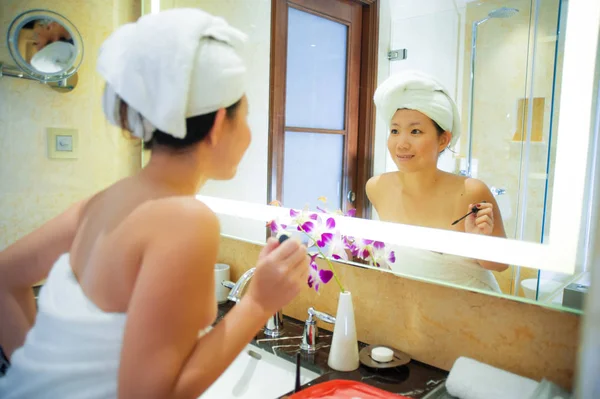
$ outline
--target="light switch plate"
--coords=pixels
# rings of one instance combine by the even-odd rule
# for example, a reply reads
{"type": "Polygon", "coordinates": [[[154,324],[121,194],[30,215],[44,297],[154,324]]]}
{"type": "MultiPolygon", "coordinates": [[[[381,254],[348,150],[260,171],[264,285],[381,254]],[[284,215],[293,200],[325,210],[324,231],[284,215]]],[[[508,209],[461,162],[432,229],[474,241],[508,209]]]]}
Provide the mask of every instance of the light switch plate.
{"type": "Polygon", "coordinates": [[[77,129],[59,128],[47,128],[48,157],[52,159],[78,159],[78,133],[77,129]]]}

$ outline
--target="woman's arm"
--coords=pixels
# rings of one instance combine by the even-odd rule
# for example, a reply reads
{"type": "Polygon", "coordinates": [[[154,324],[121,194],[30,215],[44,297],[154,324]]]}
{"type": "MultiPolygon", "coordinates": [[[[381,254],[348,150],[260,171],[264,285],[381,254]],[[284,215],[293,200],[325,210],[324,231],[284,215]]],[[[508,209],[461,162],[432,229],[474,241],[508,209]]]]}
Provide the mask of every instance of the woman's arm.
{"type": "Polygon", "coordinates": [[[28,288],[47,277],[50,269],[60,255],[69,251],[73,242],[79,223],[81,213],[88,200],[83,200],[73,205],[67,210],[0,252],[0,290],[12,290],[20,288],[28,288]]]}
{"type": "Polygon", "coordinates": [[[33,325],[35,318],[36,309],[34,296],[32,288],[23,288],[9,291],[0,290],[0,345],[3,349],[7,357],[10,359],[14,350],[23,345],[27,333],[33,325]]]}
{"type": "Polygon", "coordinates": [[[34,323],[36,312],[36,308],[32,285],[45,278],[55,261],[61,254],[69,251],[75,235],[79,221],[81,211],[87,201],[81,201],[28,235],[13,244],[0,253],[0,321],[0,343],[9,359],[15,349],[22,345],[27,333],[34,323]]]}
{"type": "MultiPolygon", "coordinates": [[[[465,181],[466,194],[465,199],[470,204],[464,207],[468,211],[473,205],[480,204],[484,201],[487,203],[482,205],[483,209],[476,214],[469,216],[465,221],[465,231],[470,232],[477,230],[476,224],[480,226],[485,230],[490,230],[480,233],[502,238],[506,238],[506,235],[501,214],[497,203],[493,195],[485,183],[479,180],[470,178],[465,181]]],[[[501,263],[482,260],[477,260],[481,267],[489,270],[501,272],[508,269],[509,265],[501,263]]]]}
{"type": "Polygon", "coordinates": [[[308,259],[305,248],[290,239],[280,246],[276,240],[270,240],[263,252],[248,291],[241,300],[215,328],[198,340],[198,334],[215,320],[217,307],[214,289],[214,264],[216,263],[220,238],[218,220],[208,208],[200,203],[184,206],[173,200],[168,204],[163,201],[161,206],[148,211],[150,223],[143,228],[149,235],[132,297],[129,304],[119,372],[119,398],[197,398],[215,381],[256,334],[276,309],[288,302],[298,293],[301,285],[305,285],[308,271],[308,259]]]}

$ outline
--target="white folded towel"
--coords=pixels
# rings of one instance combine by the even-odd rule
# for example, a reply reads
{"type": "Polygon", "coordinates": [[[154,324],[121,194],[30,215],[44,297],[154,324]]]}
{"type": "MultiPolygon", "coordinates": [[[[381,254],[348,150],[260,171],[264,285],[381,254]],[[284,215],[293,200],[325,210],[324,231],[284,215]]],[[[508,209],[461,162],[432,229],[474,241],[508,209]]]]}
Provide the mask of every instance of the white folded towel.
{"type": "MultiPolygon", "coordinates": [[[[178,8],[144,16],[134,23],[123,25],[108,38],[101,47],[96,68],[110,87],[110,94],[116,94],[154,127],[177,138],[184,138],[186,134],[186,118],[210,113],[234,104],[242,98],[246,89],[245,81],[246,69],[243,61],[238,52],[246,40],[245,34],[227,24],[224,20],[197,9],[178,8]]],[[[104,108],[111,122],[116,123],[114,116],[115,100],[105,93],[104,108]]],[[[147,134],[140,123],[138,129],[134,128],[133,134],[148,140],[147,134]]]]}
{"type": "Polygon", "coordinates": [[[459,357],[453,365],[446,383],[446,389],[451,395],[461,399],[529,399],[538,386],[538,382],[488,365],[466,357],[459,357]]]}
{"type": "Polygon", "coordinates": [[[419,71],[403,71],[387,78],[377,89],[374,96],[374,101],[378,112],[388,127],[397,109],[409,109],[419,111],[434,121],[443,129],[452,133],[450,146],[454,146],[460,135],[460,118],[457,106],[447,90],[441,83],[431,76],[419,71]]]}

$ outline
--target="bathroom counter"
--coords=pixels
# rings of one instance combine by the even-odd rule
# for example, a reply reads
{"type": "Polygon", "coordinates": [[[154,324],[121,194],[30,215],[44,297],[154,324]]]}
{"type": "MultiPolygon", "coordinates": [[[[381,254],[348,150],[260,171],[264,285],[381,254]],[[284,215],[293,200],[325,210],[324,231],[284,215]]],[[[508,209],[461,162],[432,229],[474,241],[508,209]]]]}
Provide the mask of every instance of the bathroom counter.
{"type": "MultiPolygon", "coordinates": [[[[389,369],[372,369],[361,364],[359,368],[352,372],[339,372],[331,369],[327,364],[330,343],[332,334],[328,331],[321,329],[319,339],[319,349],[313,354],[301,353],[301,366],[322,375],[302,388],[305,388],[323,382],[339,379],[359,381],[390,392],[417,399],[422,398],[441,384],[447,379],[448,372],[414,360],[403,366],[389,369]]],[[[295,363],[305,322],[284,316],[284,334],[278,338],[267,337],[261,332],[253,339],[252,344],[289,361],[295,363]]],[[[219,306],[217,322],[233,307],[233,303],[227,303],[219,306]]],[[[368,345],[359,342],[359,350],[368,345]]]]}

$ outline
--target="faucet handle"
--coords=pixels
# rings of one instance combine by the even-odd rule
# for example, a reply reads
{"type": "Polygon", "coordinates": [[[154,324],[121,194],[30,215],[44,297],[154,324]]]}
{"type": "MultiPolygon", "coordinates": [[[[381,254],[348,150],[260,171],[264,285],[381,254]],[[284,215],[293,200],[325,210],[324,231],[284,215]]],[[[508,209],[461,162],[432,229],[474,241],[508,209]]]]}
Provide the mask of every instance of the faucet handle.
{"type": "Polygon", "coordinates": [[[235,283],[231,281],[226,280],[221,282],[222,286],[231,290],[232,289],[234,288],[235,284],[235,283]]]}
{"type": "Polygon", "coordinates": [[[326,313],[315,310],[312,306],[308,310],[308,317],[305,324],[302,337],[302,341],[300,345],[300,350],[310,353],[314,353],[317,349],[318,329],[315,318],[331,324],[335,324],[336,318],[326,313]]]}
{"type": "Polygon", "coordinates": [[[313,318],[315,317],[320,320],[327,323],[331,324],[335,324],[336,320],[335,317],[332,316],[326,313],[315,310],[312,306],[308,310],[308,318],[306,322],[313,322],[313,318]]]}
{"type": "Polygon", "coordinates": [[[498,188],[493,186],[489,188],[494,197],[498,197],[497,196],[506,194],[506,189],[500,188],[498,188]]]}

